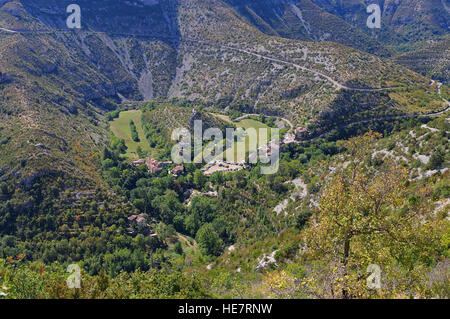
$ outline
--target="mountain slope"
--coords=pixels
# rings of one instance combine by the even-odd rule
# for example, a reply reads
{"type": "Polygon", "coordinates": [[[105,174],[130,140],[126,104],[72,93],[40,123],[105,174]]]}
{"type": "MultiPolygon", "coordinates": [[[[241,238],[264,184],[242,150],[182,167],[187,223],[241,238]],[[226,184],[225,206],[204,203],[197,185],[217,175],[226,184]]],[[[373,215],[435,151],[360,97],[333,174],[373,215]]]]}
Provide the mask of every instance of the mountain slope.
{"type": "Polygon", "coordinates": [[[412,42],[416,42],[439,37],[448,33],[450,18],[450,13],[448,9],[448,0],[378,0],[374,1],[370,0],[361,1],[357,0],[342,1],[328,0],[311,0],[319,6],[331,13],[341,17],[346,21],[356,26],[365,32],[372,33],[381,41],[389,44],[398,45],[412,42]],[[365,7],[373,3],[378,4],[382,12],[382,28],[379,30],[368,30],[366,26],[367,15],[365,7]]]}
{"type": "MultiPolygon", "coordinates": [[[[160,11],[151,6],[118,2],[113,6],[98,3],[84,2],[83,17],[87,30],[72,32],[61,31],[64,22],[59,14],[68,2],[32,2],[24,0],[24,7],[17,1],[7,1],[0,10],[0,25],[20,32],[2,32],[2,73],[12,80],[3,81],[4,112],[3,127],[16,127],[9,122],[30,121],[29,128],[22,133],[31,137],[33,126],[65,140],[67,134],[66,127],[93,127],[85,130],[97,130],[94,141],[99,142],[106,133],[99,110],[114,108],[119,98],[132,100],[159,97],[174,97],[198,101],[203,104],[249,112],[262,112],[282,115],[303,126],[313,124],[323,111],[333,109],[337,102],[343,110],[351,110],[349,121],[361,111],[372,109],[383,113],[429,112],[441,110],[444,106],[434,90],[428,86],[427,79],[380,58],[333,43],[312,43],[267,36],[244,21],[238,13],[222,1],[184,0],[177,3],[155,4],[160,11]],[[355,105],[351,100],[367,100],[366,95],[375,96],[362,108],[352,109],[355,105]],[[141,14],[144,18],[138,26],[130,22],[132,17],[141,14]],[[57,120],[55,113],[59,111],[66,115],[57,120]],[[416,105],[403,103],[406,98],[416,105]],[[72,125],[73,121],[80,121],[84,124],[72,125]],[[167,18],[161,21],[160,12],[167,18]],[[114,25],[124,26],[120,31],[114,25]]],[[[5,147],[26,141],[25,137],[6,129],[2,135],[13,138],[5,147]]],[[[15,150],[9,159],[1,159],[11,172],[18,157],[15,150]]],[[[69,134],[76,140],[85,141],[82,131],[69,134]]],[[[53,160],[61,165],[65,156],[58,153],[53,160]]],[[[25,159],[30,152],[26,147],[20,151],[25,159]]],[[[45,140],[37,140],[35,144],[50,144],[45,140]]],[[[42,160],[43,166],[52,161],[42,160]]]]}
{"type": "Polygon", "coordinates": [[[231,5],[251,23],[267,34],[307,41],[332,41],[382,56],[386,56],[390,55],[389,51],[379,42],[337,16],[329,13],[309,0],[291,1],[282,1],[270,0],[258,1],[252,0],[226,0],[231,5]]]}
{"type": "Polygon", "coordinates": [[[396,56],[400,54],[405,54],[394,60],[408,67],[425,75],[437,75],[436,79],[446,82],[440,71],[436,71],[446,58],[445,49],[450,20],[450,3],[446,0],[392,1],[388,0],[370,1],[351,0],[347,1],[323,0],[304,0],[300,1],[272,0],[257,1],[253,0],[227,0],[250,24],[255,26],[264,33],[289,38],[310,41],[332,41],[381,56],[396,56]],[[367,19],[369,15],[366,11],[367,5],[374,4],[380,4],[382,29],[368,29],[367,24],[367,19]],[[415,54],[416,50],[426,50],[427,55],[415,54]],[[427,50],[431,40],[436,50],[427,50]],[[404,61],[407,59],[417,61],[416,63],[404,61]]]}
{"type": "Polygon", "coordinates": [[[2,94],[2,148],[6,155],[1,158],[3,180],[22,174],[33,176],[50,171],[70,172],[74,176],[88,175],[96,179],[95,169],[90,160],[94,151],[104,145],[108,134],[103,112],[116,108],[120,100],[135,100],[158,98],[179,98],[193,101],[200,105],[243,112],[283,116],[300,128],[307,128],[311,134],[319,134],[333,126],[336,121],[346,125],[370,118],[405,116],[441,111],[446,105],[426,78],[381,58],[331,42],[307,42],[266,35],[249,24],[238,12],[222,1],[189,0],[144,5],[118,1],[113,6],[100,2],[83,2],[83,22],[87,27],[76,32],[63,30],[65,13],[60,15],[69,1],[35,1],[6,1],[0,10],[0,26],[11,31],[0,31],[2,59],[0,63],[2,94]],[[137,25],[130,22],[135,16],[143,16],[137,25]],[[89,172],[83,175],[79,169],[89,172]]]}
{"type": "Polygon", "coordinates": [[[449,81],[450,77],[449,71],[450,69],[450,36],[446,36],[442,40],[429,42],[417,43],[414,50],[397,56],[393,59],[397,63],[405,66],[412,70],[445,83],[449,81]]]}
{"type": "MultiPolygon", "coordinates": [[[[147,0],[82,1],[82,30],[67,30],[65,24],[67,0],[0,0],[0,199],[0,287],[7,287],[8,297],[123,297],[138,298],[228,297],[335,297],[360,287],[351,297],[447,297],[448,285],[441,262],[448,266],[448,252],[449,142],[449,87],[387,59],[353,47],[367,38],[337,17],[318,9],[308,1],[296,1],[299,11],[308,4],[315,10],[297,15],[293,11],[275,11],[280,18],[262,12],[274,2],[253,3],[245,10],[219,0],[189,0],[169,1],[147,0]],[[280,119],[263,115],[279,115],[297,134],[297,141],[282,145],[278,172],[272,175],[262,175],[259,163],[238,171],[208,176],[201,171],[202,165],[184,163],[179,177],[172,174],[175,164],[170,164],[157,175],[149,171],[147,165],[131,164],[129,155],[169,160],[172,147],[168,141],[173,129],[182,126],[192,128],[192,121],[202,119],[206,126],[235,126],[226,115],[237,120],[251,115],[262,122],[248,120],[254,128],[278,125],[280,119]],[[368,290],[361,276],[372,262],[380,265],[388,281],[385,291],[368,290]],[[67,264],[77,263],[83,268],[82,289],[66,290],[67,264]],[[288,38],[290,18],[299,31],[313,42],[288,38]],[[126,149],[126,141],[112,135],[113,130],[122,138],[149,144],[149,148],[126,149]],[[332,41],[320,41],[328,30],[339,26],[351,33],[340,32],[332,41]],[[325,213],[332,217],[343,212],[348,215],[315,229],[325,213]],[[348,238],[352,236],[350,263],[329,256],[345,255],[348,238]],[[328,238],[324,245],[317,245],[318,259],[313,256],[315,238],[328,238]],[[324,210],[330,202],[341,208],[337,214],[324,210]],[[108,120],[122,120],[110,129],[108,120]],[[331,295],[321,287],[336,287],[331,295]],[[318,17],[326,17],[331,23],[317,21],[318,17]],[[346,185],[359,185],[350,193],[346,185]],[[350,234],[344,240],[335,234],[350,234]],[[276,25],[284,20],[286,29],[276,25]],[[337,224],[328,232],[327,224],[337,224]],[[312,235],[305,241],[305,231],[312,235]]],[[[286,1],[275,2],[284,10],[286,1]]],[[[407,65],[407,58],[398,61],[407,65]]]]}

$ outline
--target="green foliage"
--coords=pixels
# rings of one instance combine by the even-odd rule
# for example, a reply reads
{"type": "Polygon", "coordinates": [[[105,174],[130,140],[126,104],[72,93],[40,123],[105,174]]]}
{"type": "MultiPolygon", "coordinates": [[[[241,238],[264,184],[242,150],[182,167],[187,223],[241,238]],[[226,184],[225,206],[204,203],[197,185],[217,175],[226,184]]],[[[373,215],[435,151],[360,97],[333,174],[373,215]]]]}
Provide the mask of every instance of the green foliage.
{"type": "Polygon", "coordinates": [[[434,186],[433,198],[436,199],[445,198],[449,198],[450,196],[450,182],[448,181],[441,181],[443,182],[436,183],[435,188],[434,186]]]}
{"type": "MultiPolygon", "coordinates": [[[[2,276],[0,280],[0,288],[4,287],[6,292],[4,298],[13,299],[39,299],[44,298],[57,299],[66,298],[89,299],[138,299],[159,298],[163,299],[172,298],[212,298],[211,294],[207,292],[202,280],[194,275],[186,275],[179,271],[155,270],[148,272],[139,271],[127,272],[122,271],[115,276],[111,276],[103,271],[95,276],[91,276],[82,270],[81,275],[81,289],[68,289],[66,282],[69,274],[65,272],[66,268],[62,265],[56,264],[46,266],[41,263],[24,264],[19,261],[13,260],[7,261],[0,259],[0,272],[2,276]]],[[[115,255],[108,256],[108,260],[116,259],[126,267],[133,268],[132,261],[126,261],[126,258],[134,258],[126,251],[121,251],[115,255]]]]}
{"type": "Polygon", "coordinates": [[[131,137],[133,141],[137,142],[141,142],[140,141],[137,130],[136,126],[133,120],[130,120],[129,124],[130,124],[131,133],[131,137]]]}
{"type": "Polygon", "coordinates": [[[117,152],[118,153],[125,153],[127,148],[125,144],[125,143],[124,139],[118,138],[113,136],[111,139],[111,148],[112,150],[117,152]]]}
{"type": "Polygon", "coordinates": [[[201,170],[196,170],[194,173],[194,184],[197,189],[203,189],[207,180],[207,179],[204,174],[201,170]]]}
{"type": "Polygon", "coordinates": [[[109,121],[111,121],[119,117],[120,112],[124,110],[115,110],[113,111],[112,111],[106,114],[106,119],[109,121]]]}
{"type": "Polygon", "coordinates": [[[442,149],[438,148],[438,149],[434,151],[430,159],[428,166],[429,169],[439,169],[444,162],[445,160],[445,154],[442,149]]]}
{"type": "Polygon", "coordinates": [[[211,224],[207,223],[202,226],[198,231],[196,235],[196,239],[203,253],[208,255],[215,256],[219,256],[222,251],[223,247],[223,243],[211,224]]]}
{"type": "Polygon", "coordinates": [[[108,170],[114,166],[115,164],[113,160],[109,158],[106,159],[102,162],[102,166],[103,170],[108,170]]]}
{"type": "Polygon", "coordinates": [[[300,230],[303,229],[311,216],[313,215],[313,213],[310,209],[306,209],[301,211],[296,215],[296,217],[295,224],[296,228],[300,230]]]}
{"type": "MultiPolygon", "coordinates": [[[[176,5],[137,6],[120,0],[114,9],[122,14],[104,19],[92,10],[84,10],[84,18],[94,31],[101,23],[102,35],[94,33],[72,43],[58,32],[1,35],[2,68],[12,74],[0,74],[2,103],[0,199],[0,290],[6,288],[9,298],[190,298],[225,297],[314,296],[310,291],[356,291],[352,296],[427,297],[448,296],[448,283],[435,278],[443,275],[449,244],[446,208],[436,204],[448,198],[448,172],[429,177],[417,172],[425,166],[412,157],[431,155],[429,169],[448,167],[448,120],[435,121],[424,117],[408,118],[414,114],[443,110],[443,98],[449,97],[446,83],[438,94],[436,83],[430,86],[426,78],[385,60],[334,43],[338,42],[383,55],[390,53],[367,36],[332,16],[342,14],[346,21],[356,21],[342,5],[323,20],[324,11],[310,1],[301,1],[302,13],[312,27],[306,32],[289,9],[275,17],[271,7],[266,16],[259,11],[265,4],[228,11],[232,6],[212,6],[200,0],[192,11],[188,0],[176,5]],[[208,112],[225,109],[232,120],[249,113],[259,112],[261,122],[274,127],[276,116],[286,116],[294,127],[307,127],[304,138],[319,138],[283,146],[279,172],[272,176],[261,176],[258,164],[238,173],[220,173],[207,178],[196,165],[186,165],[186,175],[176,179],[164,170],[160,175],[149,174],[145,166],[133,167],[125,157],[169,158],[172,129],[179,127],[191,128],[193,120],[202,119],[206,128],[231,125],[208,112]],[[401,180],[401,194],[388,188],[399,184],[385,170],[392,159],[368,155],[358,160],[352,147],[336,142],[372,129],[385,134],[384,146],[370,141],[371,152],[386,148],[397,158],[406,157],[410,175],[401,180]],[[114,30],[126,16],[147,16],[139,22],[144,30],[167,30],[170,40],[133,37],[108,38],[108,30],[114,30]],[[388,292],[361,292],[357,289],[364,278],[366,265],[374,260],[386,265],[388,292]],[[194,44],[196,54],[190,56],[165,21],[161,9],[178,22],[183,31],[193,31],[205,42],[194,44]],[[168,102],[159,99],[132,110],[133,100],[143,99],[136,78],[143,74],[151,75],[153,97],[172,95],[186,97],[168,102]],[[83,288],[72,292],[65,287],[65,265],[76,262],[83,266],[83,288]],[[330,35],[327,43],[289,41],[252,31],[252,21],[271,21],[270,33],[312,41],[330,35]],[[256,259],[277,249],[278,268],[256,273],[256,259]],[[349,87],[396,87],[385,91],[337,89],[327,77],[349,87]],[[343,264],[343,243],[352,241],[344,275],[336,262],[343,264]],[[117,110],[115,99],[119,92],[130,107],[117,110]],[[107,148],[103,143],[108,138],[103,115],[109,122],[113,135],[107,148]],[[438,131],[423,133],[419,125],[430,121],[438,131]],[[276,214],[273,208],[288,199],[286,213],[276,214]],[[291,184],[296,177],[308,185],[304,191],[291,184]],[[310,241],[326,238],[320,245],[304,245],[305,233],[310,241]],[[214,259],[216,269],[206,273],[204,265],[214,259]],[[300,281],[312,279],[316,286],[299,286],[300,281]],[[359,165],[363,166],[353,180],[349,172],[359,165]],[[421,271],[438,274],[426,281],[421,271]],[[321,252],[311,261],[308,249],[321,252]],[[346,172],[344,183],[332,177],[346,172]],[[220,256],[226,244],[236,247],[220,256]],[[393,133],[412,128],[402,136],[393,133]],[[240,51],[228,46],[239,43],[240,51]],[[251,19],[239,19],[251,12],[251,19]],[[183,72],[177,72],[177,66],[184,65],[183,72]],[[405,140],[404,153],[398,147],[405,140]],[[301,73],[292,63],[301,64],[301,73]],[[387,199],[378,195],[384,189],[387,199]],[[318,212],[311,220],[316,205],[318,212]]],[[[35,29],[34,10],[13,10],[17,4],[11,1],[1,13],[5,23],[31,30],[35,29]]],[[[398,32],[426,38],[436,31],[427,24],[435,18],[427,12],[419,18],[417,33],[409,23],[398,32]]],[[[436,72],[428,70],[442,60],[438,57],[422,62],[423,72],[446,79],[444,62],[436,72]]],[[[53,25],[57,24],[46,1],[39,1],[39,17],[53,25]]],[[[428,41],[422,45],[443,53],[447,41],[429,45],[428,41]]],[[[237,125],[262,126],[254,118],[240,121],[237,125]]],[[[378,40],[396,44],[403,39],[385,39],[387,33],[378,35],[378,40]]],[[[401,61],[412,68],[409,55],[401,61]]],[[[413,61],[425,52],[416,50],[413,61]]]]}

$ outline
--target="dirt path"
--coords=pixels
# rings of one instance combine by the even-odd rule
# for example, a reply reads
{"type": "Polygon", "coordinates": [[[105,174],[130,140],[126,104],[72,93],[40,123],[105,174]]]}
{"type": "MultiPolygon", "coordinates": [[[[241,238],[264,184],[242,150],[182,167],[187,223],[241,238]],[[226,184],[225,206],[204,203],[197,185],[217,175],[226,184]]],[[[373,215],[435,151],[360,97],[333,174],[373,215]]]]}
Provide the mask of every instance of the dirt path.
{"type": "Polygon", "coordinates": [[[239,117],[233,120],[234,122],[238,122],[251,116],[260,116],[260,114],[246,114],[244,115],[239,117]]]}
{"type": "Polygon", "coordinates": [[[292,131],[294,128],[294,127],[293,123],[289,120],[285,118],[281,117],[279,118],[284,121],[290,126],[290,130],[288,131],[292,131]]]}
{"type": "Polygon", "coordinates": [[[198,246],[195,240],[194,239],[194,244],[191,244],[190,240],[183,235],[179,233],[177,233],[177,237],[182,241],[184,241],[187,245],[187,246],[191,248],[196,249],[198,248],[198,246]]]}

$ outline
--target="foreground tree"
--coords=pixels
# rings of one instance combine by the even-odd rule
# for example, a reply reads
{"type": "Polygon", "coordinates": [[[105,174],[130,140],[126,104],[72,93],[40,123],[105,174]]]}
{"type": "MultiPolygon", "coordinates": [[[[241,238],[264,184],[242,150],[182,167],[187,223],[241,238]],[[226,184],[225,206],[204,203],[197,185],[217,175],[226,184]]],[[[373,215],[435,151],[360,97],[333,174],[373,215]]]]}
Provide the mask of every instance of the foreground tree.
{"type": "MultiPolygon", "coordinates": [[[[366,297],[375,293],[369,288],[381,288],[378,281],[382,274],[384,279],[381,283],[385,286],[391,285],[402,291],[407,289],[411,291],[420,291],[420,287],[415,286],[420,280],[422,266],[432,262],[427,256],[440,254],[434,250],[440,250],[439,235],[445,226],[445,221],[428,219],[426,200],[419,195],[408,198],[408,176],[405,169],[392,163],[386,163],[376,170],[368,165],[370,156],[369,147],[375,145],[378,135],[370,133],[362,137],[352,139],[345,145],[352,157],[351,164],[345,169],[341,169],[332,179],[324,191],[319,202],[319,208],[312,221],[312,226],[305,231],[306,250],[315,264],[311,271],[311,275],[304,282],[306,288],[311,294],[322,297],[339,298],[366,297]],[[377,282],[373,285],[367,283],[367,279],[370,274],[377,282]],[[383,274],[374,273],[379,266],[383,274]]],[[[379,289],[378,294],[384,293],[379,289]]]]}

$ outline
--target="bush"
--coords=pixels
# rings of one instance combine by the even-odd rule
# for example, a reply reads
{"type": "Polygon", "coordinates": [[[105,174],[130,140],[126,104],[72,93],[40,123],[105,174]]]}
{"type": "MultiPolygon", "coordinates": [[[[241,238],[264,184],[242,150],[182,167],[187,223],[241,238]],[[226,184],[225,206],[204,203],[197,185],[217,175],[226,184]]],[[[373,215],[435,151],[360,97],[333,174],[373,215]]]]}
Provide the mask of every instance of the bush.
{"type": "Polygon", "coordinates": [[[113,167],[114,167],[114,162],[113,160],[108,158],[109,159],[105,159],[102,163],[103,170],[105,170],[105,171],[113,167]]]}
{"type": "Polygon", "coordinates": [[[196,188],[200,190],[204,187],[207,180],[206,176],[204,174],[201,170],[196,170],[194,173],[194,184],[196,188]]]}
{"type": "Polygon", "coordinates": [[[119,110],[115,110],[115,111],[110,112],[106,114],[106,117],[108,121],[112,121],[114,119],[119,117],[120,112],[119,110]]]}
{"type": "Polygon", "coordinates": [[[296,228],[300,230],[305,226],[309,219],[312,215],[312,211],[308,209],[304,210],[303,210],[296,216],[295,220],[296,224],[295,223],[296,228]]]}
{"type": "Polygon", "coordinates": [[[437,149],[432,155],[428,164],[428,168],[434,170],[432,169],[437,169],[441,167],[445,160],[445,154],[441,149],[437,149]]]}
{"type": "Polygon", "coordinates": [[[315,194],[319,192],[321,188],[320,184],[312,182],[307,185],[307,190],[309,194],[315,194]]]}
{"type": "Polygon", "coordinates": [[[446,198],[450,197],[450,185],[444,181],[435,185],[434,191],[433,194],[433,199],[436,200],[440,198],[446,198]]]}

